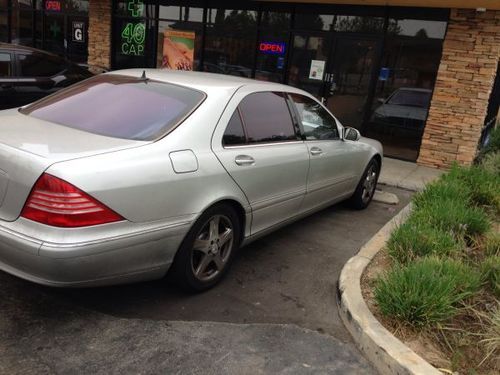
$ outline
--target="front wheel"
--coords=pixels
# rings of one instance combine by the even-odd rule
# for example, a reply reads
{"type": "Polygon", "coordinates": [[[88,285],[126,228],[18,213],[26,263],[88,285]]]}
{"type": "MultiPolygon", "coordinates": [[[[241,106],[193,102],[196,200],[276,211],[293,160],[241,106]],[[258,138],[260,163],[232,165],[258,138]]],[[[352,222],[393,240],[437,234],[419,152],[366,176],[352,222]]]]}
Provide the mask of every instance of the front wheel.
{"type": "Polygon", "coordinates": [[[180,248],[172,266],[173,275],[177,283],[185,290],[196,292],[207,290],[219,282],[229,268],[235,252],[238,248],[241,230],[238,216],[233,208],[228,205],[221,204],[210,208],[202,214],[188,233],[180,248]]]}
{"type": "Polygon", "coordinates": [[[376,159],[372,159],[369,163],[365,170],[363,175],[352,197],[350,198],[350,202],[353,207],[357,209],[363,209],[367,207],[370,203],[374,195],[379,175],[380,169],[379,163],[376,159]]]}

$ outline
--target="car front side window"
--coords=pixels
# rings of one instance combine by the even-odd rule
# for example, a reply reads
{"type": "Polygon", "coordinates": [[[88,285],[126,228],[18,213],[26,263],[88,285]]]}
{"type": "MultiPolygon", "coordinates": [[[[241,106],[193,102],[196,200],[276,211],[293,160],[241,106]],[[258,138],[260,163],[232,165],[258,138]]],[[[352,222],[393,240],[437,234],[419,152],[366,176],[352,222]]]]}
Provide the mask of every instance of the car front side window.
{"type": "Polygon", "coordinates": [[[300,117],[301,122],[306,140],[336,140],[340,139],[337,125],[335,120],[318,102],[308,97],[297,94],[290,94],[300,117]]]}
{"type": "Polygon", "coordinates": [[[11,75],[11,57],[10,53],[8,53],[0,52],[0,78],[10,77],[11,75]]]}

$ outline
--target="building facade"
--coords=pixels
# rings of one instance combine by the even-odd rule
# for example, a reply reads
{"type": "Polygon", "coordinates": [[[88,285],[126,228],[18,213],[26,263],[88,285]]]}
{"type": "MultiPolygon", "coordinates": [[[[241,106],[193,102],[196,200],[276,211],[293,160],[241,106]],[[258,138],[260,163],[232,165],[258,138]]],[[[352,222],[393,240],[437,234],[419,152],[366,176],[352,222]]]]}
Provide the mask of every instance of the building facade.
{"type": "Polygon", "coordinates": [[[467,165],[473,161],[484,128],[498,112],[498,66],[500,54],[500,0],[475,0],[472,8],[466,0],[320,0],[293,2],[259,1],[185,0],[0,0],[0,40],[42,48],[92,66],[116,69],[131,67],[163,67],[209,71],[284,83],[301,88],[322,99],[343,124],[359,128],[363,134],[381,140],[387,155],[436,167],[447,167],[455,161],[467,165]]]}

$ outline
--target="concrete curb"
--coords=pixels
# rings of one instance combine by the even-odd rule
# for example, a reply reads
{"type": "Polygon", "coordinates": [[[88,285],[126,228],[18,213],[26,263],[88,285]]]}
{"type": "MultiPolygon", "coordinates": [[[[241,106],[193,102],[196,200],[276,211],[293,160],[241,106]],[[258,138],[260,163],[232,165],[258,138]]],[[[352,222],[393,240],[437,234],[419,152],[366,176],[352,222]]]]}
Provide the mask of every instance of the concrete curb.
{"type": "Polygon", "coordinates": [[[344,324],[352,336],[356,344],[366,357],[381,374],[412,374],[441,375],[440,371],[435,368],[405,345],[380,324],[370,311],[362,296],[360,282],[363,271],[377,253],[385,244],[395,227],[406,220],[411,210],[411,203],[404,208],[365,244],[356,256],[352,257],[344,266],[341,272],[338,284],[338,301],[340,314],[344,324]]]}

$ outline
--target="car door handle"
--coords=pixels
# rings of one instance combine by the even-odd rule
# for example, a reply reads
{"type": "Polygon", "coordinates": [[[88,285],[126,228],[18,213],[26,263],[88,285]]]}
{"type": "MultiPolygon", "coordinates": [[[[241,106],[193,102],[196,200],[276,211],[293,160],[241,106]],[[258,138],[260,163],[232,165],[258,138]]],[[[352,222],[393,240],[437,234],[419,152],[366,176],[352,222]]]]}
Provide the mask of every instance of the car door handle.
{"type": "Polygon", "coordinates": [[[318,147],[312,147],[310,150],[310,154],[313,155],[319,155],[323,153],[322,149],[321,149],[318,147]]]}
{"type": "Polygon", "coordinates": [[[255,160],[250,156],[246,155],[237,155],[235,159],[235,163],[240,166],[250,165],[254,165],[255,164],[255,160]]]}

